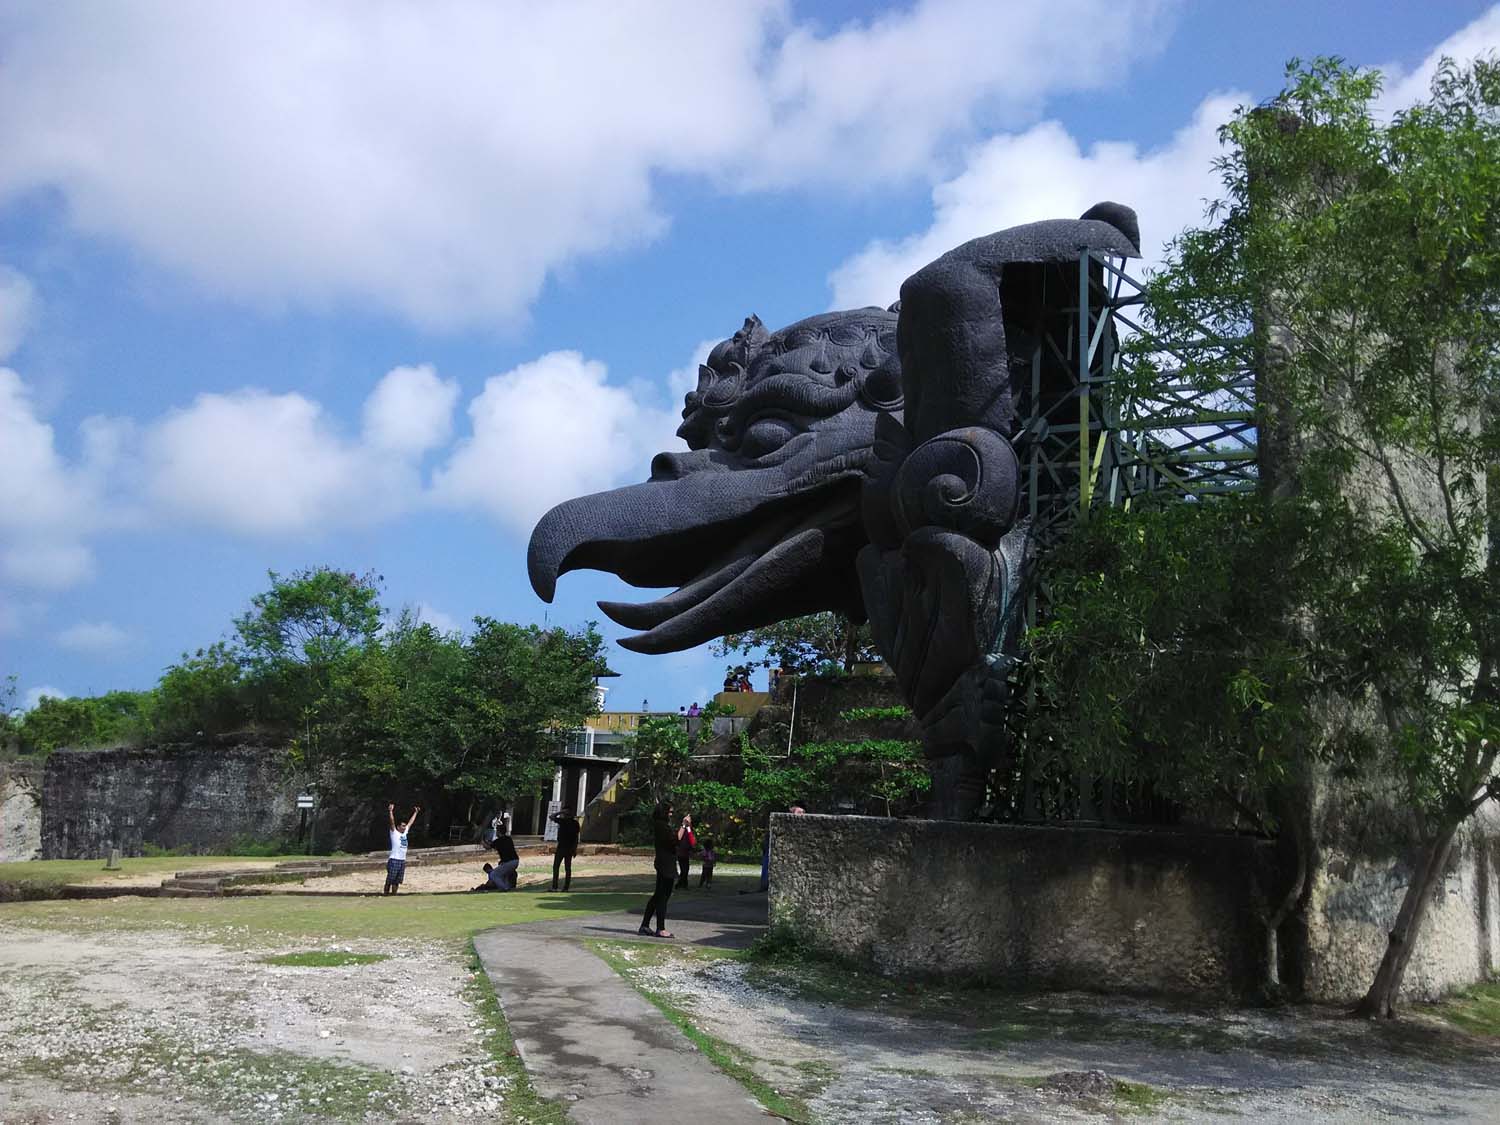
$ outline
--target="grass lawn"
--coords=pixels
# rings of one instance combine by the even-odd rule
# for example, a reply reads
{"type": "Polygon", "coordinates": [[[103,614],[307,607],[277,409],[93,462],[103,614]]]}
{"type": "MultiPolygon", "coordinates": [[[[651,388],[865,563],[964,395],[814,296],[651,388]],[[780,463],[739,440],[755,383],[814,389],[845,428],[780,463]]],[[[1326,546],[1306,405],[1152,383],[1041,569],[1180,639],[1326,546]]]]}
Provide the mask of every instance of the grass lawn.
{"type": "Polygon", "coordinates": [[[175,857],[143,857],[122,859],[119,871],[106,871],[103,859],[63,860],[34,860],[22,862],[0,863],[0,884],[28,887],[58,886],[71,883],[104,883],[134,879],[147,874],[166,878],[179,871],[251,866],[271,867],[280,862],[307,858],[302,856],[269,857],[211,856],[179,856],[175,857]]]}
{"type": "Polygon", "coordinates": [[[263,934],[349,940],[368,937],[462,940],[493,926],[559,918],[571,913],[604,913],[642,905],[646,891],[624,893],[523,891],[507,894],[405,894],[394,897],[288,896],[275,895],[193,899],[132,897],[90,901],[55,900],[0,905],[0,922],[61,930],[184,928],[205,930],[226,944],[256,944],[263,934]]]}

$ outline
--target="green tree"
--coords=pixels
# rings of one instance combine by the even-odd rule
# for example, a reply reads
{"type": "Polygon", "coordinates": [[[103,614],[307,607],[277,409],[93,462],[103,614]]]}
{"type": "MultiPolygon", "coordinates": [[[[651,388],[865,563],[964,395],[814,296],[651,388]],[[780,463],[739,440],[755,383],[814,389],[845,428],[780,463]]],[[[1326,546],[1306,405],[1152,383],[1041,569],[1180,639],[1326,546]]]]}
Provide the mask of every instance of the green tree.
{"type": "Polygon", "coordinates": [[[424,807],[465,806],[460,814],[472,819],[473,803],[506,801],[536,791],[549,779],[559,739],[595,711],[594,676],[599,666],[602,639],[591,625],[581,630],[541,629],[476,617],[472,635],[444,634],[403,614],[380,642],[339,666],[329,712],[333,716],[327,733],[342,779],[369,794],[387,794],[395,784],[422,796],[424,807]]]}
{"type": "Polygon", "coordinates": [[[37,705],[22,715],[16,725],[23,750],[46,754],[56,749],[113,746],[139,742],[145,737],[154,701],[153,692],[112,691],[101,696],[61,698],[44,695],[37,705]]]}
{"type": "MultiPolygon", "coordinates": [[[[1408,960],[1456,832],[1500,786],[1493,775],[1500,738],[1497,510],[1495,395],[1500,339],[1500,69],[1493,61],[1441,65],[1427,100],[1384,121],[1375,108],[1380,76],[1325,59],[1289,67],[1287,87],[1267,106],[1239,112],[1224,129],[1223,195],[1209,211],[1214,224],[1184,233],[1147,291],[1157,350],[1138,364],[1139,393],[1160,382],[1164,355],[1185,354],[1175,343],[1217,340],[1217,358],[1171,372],[1211,392],[1227,372],[1254,364],[1259,374],[1264,517],[1266,528],[1295,527],[1301,553],[1283,561],[1273,539],[1258,539],[1267,561],[1263,575],[1243,574],[1217,612],[1250,625],[1249,634],[1194,632],[1190,615],[1157,605],[1134,645],[1126,628],[1116,630],[1141,668],[1163,657],[1205,690],[1217,741],[1231,762],[1178,760],[1174,773],[1261,794],[1291,762],[1282,742],[1305,721],[1313,697],[1343,700],[1351,717],[1334,735],[1353,745],[1368,736],[1385,749],[1375,769],[1398,780],[1418,827],[1409,886],[1360,1014],[1392,1017],[1408,960]],[[1287,604],[1258,625],[1245,614],[1285,583],[1287,604]],[[1299,585],[1294,567],[1313,558],[1322,569],[1310,584],[1299,585]],[[1287,664],[1285,645],[1305,656],[1312,685],[1287,664]],[[1269,746],[1272,767],[1245,753],[1269,746]],[[1253,733],[1270,718],[1270,738],[1253,733]]],[[[1166,741],[1127,701],[1117,740],[1166,741]]],[[[1159,677],[1107,686],[1089,673],[1099,692],[1171,690],[1159,677]]],[[[1129,604],[1158,576],[1136,572],[1135,585],[1110,580],[1129,604]]],[[[1067,659],[1065,615],[1054,629],[1052,659],[1067,659]]],[[[1187,541],[1179,536],[1155,542],[1159,559],[1187,541]]]]}
{"type": "Polygon", "coordinates": [[[631,756],[630,788],[644,790],[653,803],[673,799],[691,772],[693,759],[705,737],[711,738],[715,718],[733,713],[730,709],[711,702],[701,713],[695,724],[680,716],[644,718],[627,744],[631,756]]]}
{"type": "Polygon", "coordinates": [[[234,622],[245,670],[261,703],[262,715],[273,724],[283,726],[293,734],[292,756],[305,785],[315,788],[331,784],[337,762],[328,740],[345,719],[331,712],[331,696],[335,679],[345,665],[364,655],[377,641],[384,614],[379,603],[379,577],[370,572],[362,575],[324,566],[301,570],[286,578],[270,570],[270,589],[253,596],[250,609],[234,622]]]}
{"type": "Polygon", "coordinates": [[[246,681],[238,654],[226,642],[218,641],[191,655],[184,653],[179,662],[168,667],[158,682],[151,722],[152,736],[165,740],[189,738],[202,734],[223,734],[241,729],[252,720],[251,684],[246,681]]]}
{"type": "Polygon", "coordinates": [[[720,657],[745,656],[747,664],[779,668],[790,674],[807,674],[832,668],[849,672],[856,662],[880,660],[867,624],[857,624],[843,615],[826,611],[776,623],[769,626],[727,635],[715,644],[714,655],[720,657]]]}
{"type": "MultiPolygon", "coordinates": [[[[913,803],[930,789],[931,777],[919,743],[901,739],[873,738],[822,741],[795,746],[788,752],[777,752],[784,748],[758,745],[742,732],[740,736],[741,780],[736,784],[709,779],[681,782],[675,788],[681,803],[696,812],[725,819],[758,835],[771,811],[784,811],[795,802],[820,810],[851,809],[862,813],[888,816],[911,812],[913,803]]],[[[908,713],[870,715],[871,708],[841,713],[842,722],[903,721],[908,713]]]]}

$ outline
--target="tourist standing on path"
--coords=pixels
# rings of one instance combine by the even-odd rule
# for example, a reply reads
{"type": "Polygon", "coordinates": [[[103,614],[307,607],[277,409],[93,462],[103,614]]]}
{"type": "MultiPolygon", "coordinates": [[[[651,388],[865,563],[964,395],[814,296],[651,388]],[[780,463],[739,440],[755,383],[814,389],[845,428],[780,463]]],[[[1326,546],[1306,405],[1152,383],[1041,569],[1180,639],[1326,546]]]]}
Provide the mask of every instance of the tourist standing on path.
{"type": "Polygon", "coordinates": [[[565,877],[562,890],[568,891],[571,883],[572,861],[576,854],[582,826],[571,808],[564,808],[549,818],[558,824],[558,833],[554,853],[552,881],[552,891],[558,891],[559,867],[565,865],[565,877]]]}
{"type": "Polygon", "coordinates": [[[654,868],[656,877],[655,891],[647,903],[638,933],[651,937],[650,921],[654,912],[656,925],[654,935],[663,939],[675,936],[665,929],[665,915],[667,903],[672,893],[676,871],[676,837],[671,824],[673,809],[669,800],[656,804],[653,815],[654,868]]]}
{"type": "Polygon", "coordinates": [[[382,895],[394,895],[403,881],[408,850],[409,830],[420,810],[420,806],[415,806],[406,821],[398,827],[394,814],[395,804],[388,804],[388,816],[390,847],[387,864],[387,877],[382,895]]]}
{"type": "Polygon", "coordinates": [[[692,853],[697,844],[693,833],[691,815],[684,815],[676,834],[676,859],[679,875],[677,887],[687,888],[689,884],[689,876],[692,853]]]}

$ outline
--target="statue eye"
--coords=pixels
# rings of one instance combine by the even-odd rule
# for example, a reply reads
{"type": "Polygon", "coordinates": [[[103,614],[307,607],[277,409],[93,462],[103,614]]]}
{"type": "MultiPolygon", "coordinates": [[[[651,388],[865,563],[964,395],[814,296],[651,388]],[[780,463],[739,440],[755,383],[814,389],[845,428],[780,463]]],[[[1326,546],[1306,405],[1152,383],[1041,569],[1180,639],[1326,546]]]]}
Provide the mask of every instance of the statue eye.
{"type": "Polygon", "coordinates": [[[799,428],[786,419],[770,417],[756,420],[746,430],[740,446],[740,452],[744,457],[753,458],[763,456],[778,449],[800,432],[799,428]]]}

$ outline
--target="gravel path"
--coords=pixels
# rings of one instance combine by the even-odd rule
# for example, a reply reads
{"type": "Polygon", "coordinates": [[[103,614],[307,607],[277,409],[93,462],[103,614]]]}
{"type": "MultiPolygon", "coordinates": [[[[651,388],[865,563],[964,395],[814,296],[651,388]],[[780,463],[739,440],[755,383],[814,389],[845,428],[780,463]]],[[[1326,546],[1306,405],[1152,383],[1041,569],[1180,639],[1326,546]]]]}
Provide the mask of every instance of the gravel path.
{"type": "Polygon", "coordinates": [[[260,957],[318,947],[313,943],[231,949],[182,931],[71,934],[0,925],[0,1121],[409,1120],[448,1122],[493,1116],[502,1106],[505,1081],[484,1048],[485,1024],[473,1001],[475,990],[465,950],[455,944],[370,940],[320,948],[389,955],[390,960],[324,969],[267,965],[260,957]]]}
{"type": "Polygon", "coordinates": [[[1012,1121],[1111,1120],[1127,1110],[1133,1120],[1194,1121],[1236,1118],[1274,1122],[1361,1122],[1428,1118],[1491,1123],[1500,1118],[1500,1059],[1494,1051],[1417,1021],[1399,1030],[1375,1028],[1312,1008],[1277,1014],[1240,1010],[1188,1013],[1146,1003],[1070,993],[1017,999],[1010,1014],[994,1020],[941,1020],[907,1015],[896,992],[889,1007],[849,1007],[806,999],[804,988],[780,986],[773,975],[739,961],[682,956],[661,960],[658,952],[638,945],[617,947],[636,983],[690,1012],[698,1026],[733,1045],[772,1087],[803,1099],[815,1121],[902,1125],[993,1119],[1012,1121]],[[1142,1094],[1116,1085],[1121,1080],[1155,1088],[1142,1094]]]}

